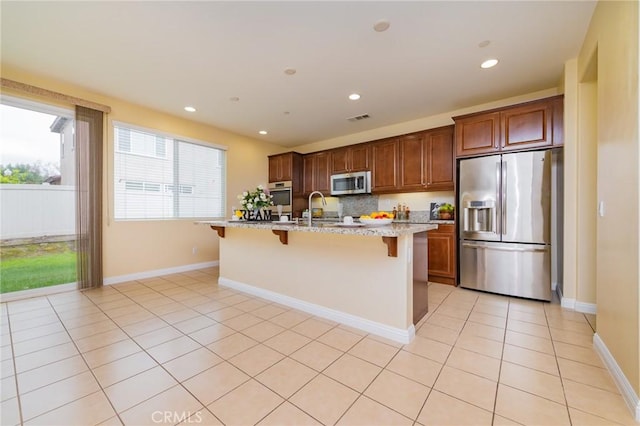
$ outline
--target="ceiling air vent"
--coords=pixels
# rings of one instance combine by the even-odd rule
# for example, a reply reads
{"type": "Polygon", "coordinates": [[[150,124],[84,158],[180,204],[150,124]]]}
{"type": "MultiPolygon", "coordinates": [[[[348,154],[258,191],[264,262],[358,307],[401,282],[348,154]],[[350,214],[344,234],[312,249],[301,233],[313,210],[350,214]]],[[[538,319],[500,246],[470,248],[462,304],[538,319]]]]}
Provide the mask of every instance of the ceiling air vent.
{"type": "Polygon", "coordinates": [[[348,121],[355,122],[370,118],[369,114],[364,114],[356,116],[348,118],[347,119],[348,121]]]}

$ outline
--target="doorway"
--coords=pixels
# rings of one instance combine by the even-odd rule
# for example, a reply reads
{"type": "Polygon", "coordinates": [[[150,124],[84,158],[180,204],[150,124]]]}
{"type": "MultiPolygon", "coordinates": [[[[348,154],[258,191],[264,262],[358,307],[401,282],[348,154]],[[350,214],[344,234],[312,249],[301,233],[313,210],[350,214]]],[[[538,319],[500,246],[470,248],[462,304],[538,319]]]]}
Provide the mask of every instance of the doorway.
{"type": "Polygon", "coordinates": [[[16,98],[3,96],[0,100],[0,213],[0,293],[7,294],[63,284],[76,284],[76,187],[74,129],[74,111],[16,98]]]}

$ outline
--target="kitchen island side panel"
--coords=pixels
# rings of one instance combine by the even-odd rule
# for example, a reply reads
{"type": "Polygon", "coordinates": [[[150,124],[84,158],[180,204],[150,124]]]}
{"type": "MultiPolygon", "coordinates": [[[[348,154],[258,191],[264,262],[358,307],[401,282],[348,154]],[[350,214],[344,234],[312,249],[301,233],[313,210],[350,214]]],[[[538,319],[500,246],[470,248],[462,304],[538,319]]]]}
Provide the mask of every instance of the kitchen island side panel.
{"type": "Polygon", "coordinates": [[[238,282],[397,328],[406,329],[412,325],[412,287],[413,277],[411,255],[412,235],[398,236],[398,257],[387,257],[387,247],[380,237],[369,236],[290,232],[287,245],[281,244],[278,239],[270,230],[233,228],[227,228],[225,237],[220,239],[220,277],[238,282]]]}

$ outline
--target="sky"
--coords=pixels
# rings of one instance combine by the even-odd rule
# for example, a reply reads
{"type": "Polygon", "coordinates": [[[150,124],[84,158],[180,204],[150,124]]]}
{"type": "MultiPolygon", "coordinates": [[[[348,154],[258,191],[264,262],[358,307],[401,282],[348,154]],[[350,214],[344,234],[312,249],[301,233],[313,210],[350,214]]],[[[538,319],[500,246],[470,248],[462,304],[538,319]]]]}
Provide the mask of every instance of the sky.
{"type": "Polygon", "coordinates": [[[0,164],[17,163],[26,163],[31,164],[39,161],[44,164],[53,163],[59,166],[60,160],[60,134],[50,132],[50,126],[57,116],[0,104],[0,164]]]}

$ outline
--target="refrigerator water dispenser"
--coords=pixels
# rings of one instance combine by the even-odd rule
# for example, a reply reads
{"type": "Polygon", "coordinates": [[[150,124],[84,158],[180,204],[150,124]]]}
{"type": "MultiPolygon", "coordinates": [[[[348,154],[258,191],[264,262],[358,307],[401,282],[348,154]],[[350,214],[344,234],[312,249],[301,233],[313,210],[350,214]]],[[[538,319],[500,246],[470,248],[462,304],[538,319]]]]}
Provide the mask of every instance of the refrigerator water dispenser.
{"type": "Polygon", "coordinates": [[[492,199],[487,201],[468,201],[463,204],[463,232],[486,232],[495,233],[495,203],[492,199]]]}

